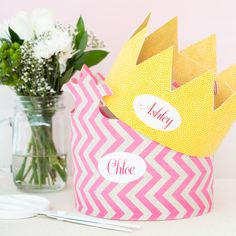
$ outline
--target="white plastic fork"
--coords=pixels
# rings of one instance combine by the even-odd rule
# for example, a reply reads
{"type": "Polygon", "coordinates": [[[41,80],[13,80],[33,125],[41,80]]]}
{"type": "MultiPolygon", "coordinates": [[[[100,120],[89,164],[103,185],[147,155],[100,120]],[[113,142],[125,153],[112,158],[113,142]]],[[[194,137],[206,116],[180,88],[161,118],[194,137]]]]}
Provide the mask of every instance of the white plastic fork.
{"type": "Polygon", "coordinates": [[[112,230],[127,232],[131,232],[131,231],[140,229],[140,226],[138,225],[116,221],[106,219],[102,219],[93,217],[81,216],[68,215],[63,211],[53,211],[49,210],[50,204],[48,200],[44,198],[36,196],[30,195],[24,195],[18,194],[20,195],[4,195],[0,196],[0,219],[20,219],[27,218],[39,215],[43,215],[57,220],[69,222],[74,223],[101,228],[112,230]]]}
{"type": "Polygon", "coordinates": [[[95,227],[100,228],[106,229],[119,231],[126,232],[131,232],[134,230],[124,227],[116,226],[114,225],[104,224],[96,222],[92,222],[88,221],[73,219],[69,219],[59,216],[55,216],[43,214],[44,215],[46,215],[48,217],[61,221],[73,223],[80,224],[82,225],[95,227]]]}
{"type": "Polygon", "coordinates": [[[130,232],[133,230],[137,230],[141,228],[140,225],[133,224],[120,222],[118,221],[90,217],[84,217],[80,216],[68,215],[64,212],[58,211],[48,211],[46,212],[37,212],[37,214],[45,215],[51,218],[54,218],[58,220],[70,222],[75,223],[84,224],[97,227],[110,229],[128,232],[130,232]]]}

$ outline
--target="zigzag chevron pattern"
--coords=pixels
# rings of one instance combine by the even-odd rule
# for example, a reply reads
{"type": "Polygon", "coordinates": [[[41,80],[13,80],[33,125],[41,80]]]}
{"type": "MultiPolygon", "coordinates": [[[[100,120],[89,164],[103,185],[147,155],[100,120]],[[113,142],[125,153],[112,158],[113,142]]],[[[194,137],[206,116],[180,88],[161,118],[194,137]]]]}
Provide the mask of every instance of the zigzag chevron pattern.
{"type": "Polygon", "coordinates": [[[74,169],[74,190],[77,209],[82,213],[94,216],[113,219],[130,220],[169,220],[199,216],[210,211],[212,207],[212,203],[213,191],[212,187],[213,181],[213,174],[212,158],[208,157],[204,158],[198,158],[185,155],[174,151],[157,143],[138,133],[119,120],[115,119],[109,119],[102,114],[99,108],[99,103],[103,96],[112,94],[105,84],[94,77],[87,67],[84,67],[79,79],[73,78],[67,83],[66,88],[73,96],[75,100],[75,108],[71,113],[72,137],[72,150],[74,169]],[[121,152],[123,151],[137,154],[144,159],[147,165],[147,170],[143,177],[129,183],[113,183],[105,179],[99,174],[98,167],[99,160],[106,154],[117,151],[121,152]]]}

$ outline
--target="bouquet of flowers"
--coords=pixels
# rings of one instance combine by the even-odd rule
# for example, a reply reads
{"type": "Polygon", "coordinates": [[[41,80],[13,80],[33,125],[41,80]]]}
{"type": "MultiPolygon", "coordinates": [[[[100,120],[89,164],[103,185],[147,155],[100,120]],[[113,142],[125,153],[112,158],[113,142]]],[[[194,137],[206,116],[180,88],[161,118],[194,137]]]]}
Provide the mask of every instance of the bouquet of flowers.
{"type": "Polygon", "coordinates": [[[27,119],[31,122],[40,117],[34,113],[39,107],[41,111],[40,122],[47,125],[31,127],[31,138],[29,142],[27,151],[21,165],[14,177],[17,184],[34,184],[40,186],[48,183],[53,185],[56,181],[58,175],[65,183],[66,179],[66,167],[65,160],[61,159],[57,152],[52,136],[52,121],[55,111],[48,110],[48,100],[56,102],[48,98],[55,98],[62,93],[61,88],[71,77],[71,76],[85,64],[90,67],[97,64],[107,56],[108,52],[98,49],[104,47],[103,42],[97,39],[95,35],[86,31],[82,17],[80,17],[75,27],[62,25],[54,22],[52,14],[46,9],[37,9],[30,13],[22,12],[18,14],[15,18],[2,25],[0,29],[0,84],[13,87],[17,95],[24,101],[27,96],[29,98],[28,102],[22,102],[27,119]],[[27,164],[27,155],[31,156],[30,163],[27,164]],[[40,103],[34,102],[40,100],[40,103]]]}

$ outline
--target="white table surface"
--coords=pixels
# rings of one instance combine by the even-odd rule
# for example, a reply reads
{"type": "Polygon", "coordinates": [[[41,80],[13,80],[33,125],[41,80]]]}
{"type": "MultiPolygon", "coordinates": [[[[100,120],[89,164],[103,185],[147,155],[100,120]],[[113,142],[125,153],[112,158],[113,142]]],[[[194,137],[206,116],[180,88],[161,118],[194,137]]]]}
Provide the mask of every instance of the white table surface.
{"type": "MultiPolygon", "coordinates": [[[[54,236],[67,236],[71,235],[84,236],[96,235],[109,236],[135,235],[152,236],[172,236],[192,236],[196,235],[200,236],[221,235],[227,236],[228,235],[236,236],[236,179],[216,179],[214,185],[215,189],[214,208],[211,213],[203,216],[189,219],[172,221],[140,222],[135,222],[142,226],[141,230],[130,233],[126,233],[101,229],[69,223],[62,222],[44,217],[43,216],[20,220],[0,220],[0,236],[45,236],[49,235],[54,236]]],[[[69,181],[67,187],[62,191],[56,193],[38,194],[47,198],[51,201],[53,209],[58,210],[65,210],[71,213],[77,213],[74,209],[74,205],[72,187],[71,181],[69,181]]],[[[10,175],[0,172],[0,195],[5,194],[11,194],[22,193],[17,190],[13,183],[10,175]]]]}

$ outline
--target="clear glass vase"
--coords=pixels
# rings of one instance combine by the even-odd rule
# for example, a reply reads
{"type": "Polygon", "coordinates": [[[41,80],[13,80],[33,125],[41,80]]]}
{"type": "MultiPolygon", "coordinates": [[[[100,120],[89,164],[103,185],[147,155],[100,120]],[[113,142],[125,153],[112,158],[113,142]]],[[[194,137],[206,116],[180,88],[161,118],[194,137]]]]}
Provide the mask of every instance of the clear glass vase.
{"type": "Polygon", "coordinates": [[[66,146],[65,129],[64,108],[62,96],[44,97],[34,97],[18,96],[17,99],[14,116],[12,120],[13,136],[13,152],[12,171],[15,185],[20,189],[26,192],[47,192],[60,190],[65,186],[67,178],[66,146]]]}

